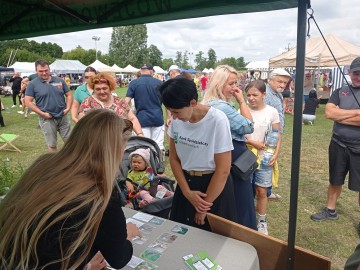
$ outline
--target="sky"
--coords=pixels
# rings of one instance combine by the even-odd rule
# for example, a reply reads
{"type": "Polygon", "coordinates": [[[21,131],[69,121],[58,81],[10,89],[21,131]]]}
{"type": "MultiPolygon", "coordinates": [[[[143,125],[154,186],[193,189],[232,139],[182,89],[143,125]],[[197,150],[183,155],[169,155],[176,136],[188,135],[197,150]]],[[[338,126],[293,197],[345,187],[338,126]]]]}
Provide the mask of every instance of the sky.
{"type": "MultiPolygon", "coordinates": [[[[190,60],[192,65],[196,54],[202,50],[206,55],[210,48],[215,50],[218,60],[227,57],[244,57],[246,62],[267,60],[287,50],[288,47],[296,47],[297,23],[297,8],[284,10],[254,13],[216,16],[147,24],[148,38],[148,45],[156,45],[163,54],[163,58],[175,58],[177,51],[190,51],[190,60]]],[[[323,34],[332,34],[345,40],[360,46],[360,30],[358,19],[354,14],[360,14],[360,6],[358,0],[311,0],[311,4],[314,11],[313,15],[323,34]]],[[[96,43],[97,49],[104,53],[108,52],[112,28],[105,28],[92,30],[32,38],[38,42],[49,42],[56,43],[63,48],[64,52],[75,48],[79,45],[85,49],[95,49],[95,42],[91,37],[96,36],[101,38],[96,43]]],[[[310,36],[321,36],[315,24],[311,19],[310,24],[310,36]]]]}

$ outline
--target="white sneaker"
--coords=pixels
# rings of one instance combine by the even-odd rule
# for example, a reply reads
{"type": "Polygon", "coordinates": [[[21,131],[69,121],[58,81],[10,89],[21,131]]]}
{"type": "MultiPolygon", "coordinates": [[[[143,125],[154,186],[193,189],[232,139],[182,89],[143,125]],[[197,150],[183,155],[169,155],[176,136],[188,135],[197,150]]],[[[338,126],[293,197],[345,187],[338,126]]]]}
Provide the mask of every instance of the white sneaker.
{"type": "Polygon", "coordinates": [[[268,235],[267,222],[261,221],[259,223],[258,221],[257,229],[258,227],[258,232],[262,233],[266,235],[268,235]]]}
{"type": "Polygon", "coordinates": [[[25,113],[23,111],[19,111],[16,113],[23,114],[25,113]]]}
{"type": "Polygon", "coordinates": [[[22,108],[22,105],[19,105],[19,108],[22,108]]]}
{"type": "Polygon", "coordinates": [[[29,113],[31,114],[36,114],[36,113],[32,111],[32,112],[29,113]]]}
{"type": "Polygon", "coordinates": [[[17,105],[12,105],[11,108],[15,108],[16,106],[17,105]]]}

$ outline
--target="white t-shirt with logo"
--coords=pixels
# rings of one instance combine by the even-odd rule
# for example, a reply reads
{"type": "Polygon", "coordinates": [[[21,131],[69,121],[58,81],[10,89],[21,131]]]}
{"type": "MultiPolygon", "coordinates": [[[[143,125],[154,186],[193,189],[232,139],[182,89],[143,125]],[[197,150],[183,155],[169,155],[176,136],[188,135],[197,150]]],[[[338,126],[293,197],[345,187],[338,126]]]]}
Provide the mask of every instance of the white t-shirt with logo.
{"type": "Polygon", "coordinates": [[[219,110],[211,107],[203,119],[196,123],[185,122],[177,119],[173,120],[168,131],[168,135],[174,140],[177,154],[181,162],[181,165],[184,170],[194,170],[198,171],[215,170],[214,154],[221,153],[233,150],[232,139],[228,120],[225,114],[219,110]]]}

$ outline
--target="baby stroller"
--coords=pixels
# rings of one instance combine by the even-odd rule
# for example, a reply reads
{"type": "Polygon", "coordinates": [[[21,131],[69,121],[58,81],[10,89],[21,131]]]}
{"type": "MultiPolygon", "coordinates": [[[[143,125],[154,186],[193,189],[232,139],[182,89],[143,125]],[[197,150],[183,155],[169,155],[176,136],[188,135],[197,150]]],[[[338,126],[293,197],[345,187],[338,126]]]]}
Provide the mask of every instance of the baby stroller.
{"type": "MultiPolygon", "coordinates": [[[[168,218],[170,213],[173,197],[174,196],[165,197],[161,199],[156,199],[141,209],[138,203],[138,197],[130,198],[127,192],[126,183],[127,174],[130,167],[130,161],[129,154],[140,148],[144,149],[149,148],[150,150],[150,163],[154,176],[149,182],[150,186],[149,192],[154,198],[157,192],[157,186],[160,184],[170,191],[174,191],[174,187],[175,181],[166,177],[157,175],[164,173],[165,169],[163,162],[163,157],[162,152],[156,142],[149,138],[137,136],[132,136],[129,140],[124,152],[123,160],[120,165],[120,171],[115,182],[117,183],[124,201],[124,205],[130,201],[134,209],[157,216],[164,218],[168,218]]],[[[144,187],[138,186],[134,194],[144,187]]]]}

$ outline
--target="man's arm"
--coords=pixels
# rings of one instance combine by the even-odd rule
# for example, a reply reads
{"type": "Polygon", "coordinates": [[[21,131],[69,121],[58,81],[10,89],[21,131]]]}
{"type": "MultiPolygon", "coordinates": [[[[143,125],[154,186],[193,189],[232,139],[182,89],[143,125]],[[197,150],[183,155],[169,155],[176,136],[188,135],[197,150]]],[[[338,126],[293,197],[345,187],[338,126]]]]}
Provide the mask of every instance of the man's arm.
{"type": "Polygon", "coordinates": [[[64,115],[65,115],[70,111],[73,99],[72,93],[73,92],[69,91],[65,93],[66,99],[66,109],[64,111],[64,115]]]}
{"type": "Polygon", "coordinates": [[[25,103],[28,108],[30,108],[30,110],[36,113],[40,116],[46,119],[49,119],[53,117],[49,114],[49,113],[41,111],[36,105],[36,104],[33,103],[33,99],[35,99],[31,96],[25,96],[25,103]]]}
{"type": "Polygon", "coordinates": [[[360,116],[360,109],[357,109],[347,110],[339,108],[339,107],[332,103],[327,103],[325,108],[325,112],[326,118],[340,123],[340,121],[342,121],[351,118],[356,118],[360,116]]]}

